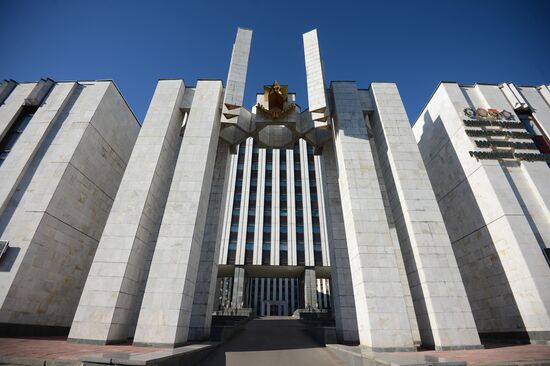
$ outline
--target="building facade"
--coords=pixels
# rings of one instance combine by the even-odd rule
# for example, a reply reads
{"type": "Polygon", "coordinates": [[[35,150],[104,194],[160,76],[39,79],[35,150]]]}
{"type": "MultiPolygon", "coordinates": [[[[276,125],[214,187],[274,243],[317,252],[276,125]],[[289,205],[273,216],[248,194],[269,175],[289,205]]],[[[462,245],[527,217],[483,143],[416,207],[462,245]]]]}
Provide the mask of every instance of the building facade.
{"type": "MultiPolygon", "coordinates": [[[[256,87],[257,102],[247,109],[243,104],[252,30],[238,29],[226,81],[200,79],[194,86],[175,79],[159,80],[141,128],[111,82],[55,83],[49,80],[29,84],[3,83],[0,89],[0,151],[1,195],[0,238],[10,246],[0,258],[0,321],[4,330],[29,328],[68,333],[69,341],[108,344],[132,340],[133,344],[169,347],[209,338],[212,315],[253,314],[260,316],[286,316],[302,312],[324,312],[333,317],[339,343],[357,343],[374,351],[410,351],[421,345],[444,349],[481,348],[479,332],[489,332],[482,321],[494,299],[478,301],[475,295],[489,289],[470,272],[471,258],[479,255],[475,242],[464,256],[455,243],[460,234],[447,216],[454,214],[442,206],[441,187],[434,184],[433,174],[452,179],[445,169],[431,171],[430,146],[443,141],[436,133],[417,143],[416,138],[430,129],[417,122],[414,135],[395,83],[373,83],[363,90],[353,81],[325,81],[316,30],[303,34],[307,87],[307,108],[300,108],[290,86],[274,83],[256,87]]],[[[539,251],[520,265],[532,265],[538,271],[519,294],[540,291],[521,303],[533,325],[525,331],[543,334],[549,329],[544,322],[549,303],[542,285],[547,268],[540,244],[548,233],[547,207],[534,202],[545,202],[548,192],[542,188],[548,169],[544,161],[522,166],[530,180],[517,180],[516,185],[537,185],[518,207],[530,211],[520,232],[530,229],[539,251]]],[[[545,125],[533,124],[531,135],[546,129],[545,125]]],[[[537,137],[535,147],[543,149],[546,140],[537,137]]],[[[512,292],[499,294],[493,293],[508,301],[512,292]]],[[[518,271],[517,283],[528,277],[518,271]]]]}
{"type": "Polygon", "coordinates": [[[510,83],[463,85],[452,82],[443,82],[439,86],[416,122],[413,129],[443,216],[466,289],[478,330],[486,338],[513,338],[546,343],[550,340],[550,269],[549,265],[550,229],[550,94],[548,86],[534,87],[520,87],[510,83]]]}
{"type": "Polygon", "coordinates": [[[68,337],[73,341],[111,343],[133,338],[134,344],[172,346],[208,337],[213,312],[232,314],[247,309],[258,315],[289,315],[297,310],[332,312],[340,342],[359,343],[373,350],[414,350],[419,343],[443,349],[480,347],[480,341],[444,224],[395,83],[374,83],[367,89],[359,89],[354,81],[336,81],[325,84],[316,30],[303,34],[309,107],[301,110],[287,85],[264,85],[251,109],[242,106],[252,31],[240,28],[234,45],[227,80],[200,80],[192,87],[179,80],[160,80],[131,156],[100,241],[68,337]]]}
{"type": "Polygon", "coordinates": [[[230,182],[224,222],[218,268],[218,282],[214,309],[222,312],[227,309],[242,308],[252,309],[256,315],[292,315],[297,309],[320,309],[329,312],[331,308],[330,293],[330,261],[327,242],[326,217],[320,170],[320,155],[314,155],[314,147],[302,139],[298,140],[291,149],[260,148],[253,138],[249,138],[240,144],[237,153],[230,157],[230,182]]]}
{"type": "Polygon", "coordinates": [[[10,81],[3,83],[0,94],[0,237],[8,247],[0,259],[0,329],[3,334],[18,334],[30,331],[34,334],[40,334],[42,328],[47,327],[49,333],[63,333],[71,324],[99,241],[139,130],[140,125],[112,81],[55,82],[48,79],[33,83],[17,83],[10,81]]]}

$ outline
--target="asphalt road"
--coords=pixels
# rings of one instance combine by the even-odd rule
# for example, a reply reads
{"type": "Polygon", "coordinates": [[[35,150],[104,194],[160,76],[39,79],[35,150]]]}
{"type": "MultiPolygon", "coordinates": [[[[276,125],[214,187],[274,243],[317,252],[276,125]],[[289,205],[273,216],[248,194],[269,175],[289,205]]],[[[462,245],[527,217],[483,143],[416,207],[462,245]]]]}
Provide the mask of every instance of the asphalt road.
{"type": "Polygon", "coordinates": [[[307,366],[331,366],[338,365],[345,366],[345,364],[328,350],[314,342],[305,332],[304,327],[300,321],[288,317],[268,317],[251,320],[247,323],[245,329],[219,348],[214,351],[199,365],[204,366],[241,366],[246,365],[275,366],[290,366],[294,365],[307,366]]]}

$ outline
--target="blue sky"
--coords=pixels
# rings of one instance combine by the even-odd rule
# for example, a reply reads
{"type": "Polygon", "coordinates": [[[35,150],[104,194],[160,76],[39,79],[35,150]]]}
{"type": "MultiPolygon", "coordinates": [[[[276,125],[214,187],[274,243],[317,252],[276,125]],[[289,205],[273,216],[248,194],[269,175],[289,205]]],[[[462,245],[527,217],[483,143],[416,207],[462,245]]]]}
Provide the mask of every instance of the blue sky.
{"type": "Polygon", "coordinates": [[[313,28],[318,29],[327,80],[356,80],[361,88],[373,81],[394,81],[398,85],[410,119],[414,121],[440,80],[451,80],[463,83],[512,81],[521,85],[550,84],[550,1],[485,1],[392,1],[234,1],[139,1],[0,0],[0,79],[12,78],[18,81],[30,81],[45,77],[61,80],[113,79],[138,117],[142,122],[158,78],[182,78],[191,86],[200,78],[225,79],[237,26],[254,29],[245,98],[247,106],[253,105],[255,92],[262,92],[262,86],[276,79],[297,93],[298,105],[307,106],[305,70],[301,34],[313,28]]]}

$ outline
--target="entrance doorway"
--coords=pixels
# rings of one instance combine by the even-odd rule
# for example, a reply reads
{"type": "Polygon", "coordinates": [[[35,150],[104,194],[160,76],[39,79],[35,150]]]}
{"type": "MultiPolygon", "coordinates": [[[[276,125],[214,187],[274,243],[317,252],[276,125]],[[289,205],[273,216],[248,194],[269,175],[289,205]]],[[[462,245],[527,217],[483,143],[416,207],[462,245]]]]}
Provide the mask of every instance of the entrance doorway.
{"type": "Polygon", "coordinates": [[[262,301],[262,306],[265,310],[265,313],[261,315],[270,316],[286,316],[288,315],[287,302],[285,301],[276,301],[270,300],[272,301],[262,301]]]}

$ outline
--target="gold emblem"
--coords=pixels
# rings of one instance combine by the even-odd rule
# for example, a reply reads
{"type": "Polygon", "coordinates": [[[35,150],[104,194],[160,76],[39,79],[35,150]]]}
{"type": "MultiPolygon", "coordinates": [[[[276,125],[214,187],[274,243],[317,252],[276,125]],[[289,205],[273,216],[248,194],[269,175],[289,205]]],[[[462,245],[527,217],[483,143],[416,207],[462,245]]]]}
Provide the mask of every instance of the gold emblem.
{"type": "Polygon", "coordinates": [[[286,115],[295,109],[295,103],[288,103],[288,85],[281,85],[275,80],[273,84],[264,86],[264,101],[267,102],[268,108],[265,108],[262,104],[258,103],[256,108],[273,119],[277,119],[282,117],[286,115]]]}

